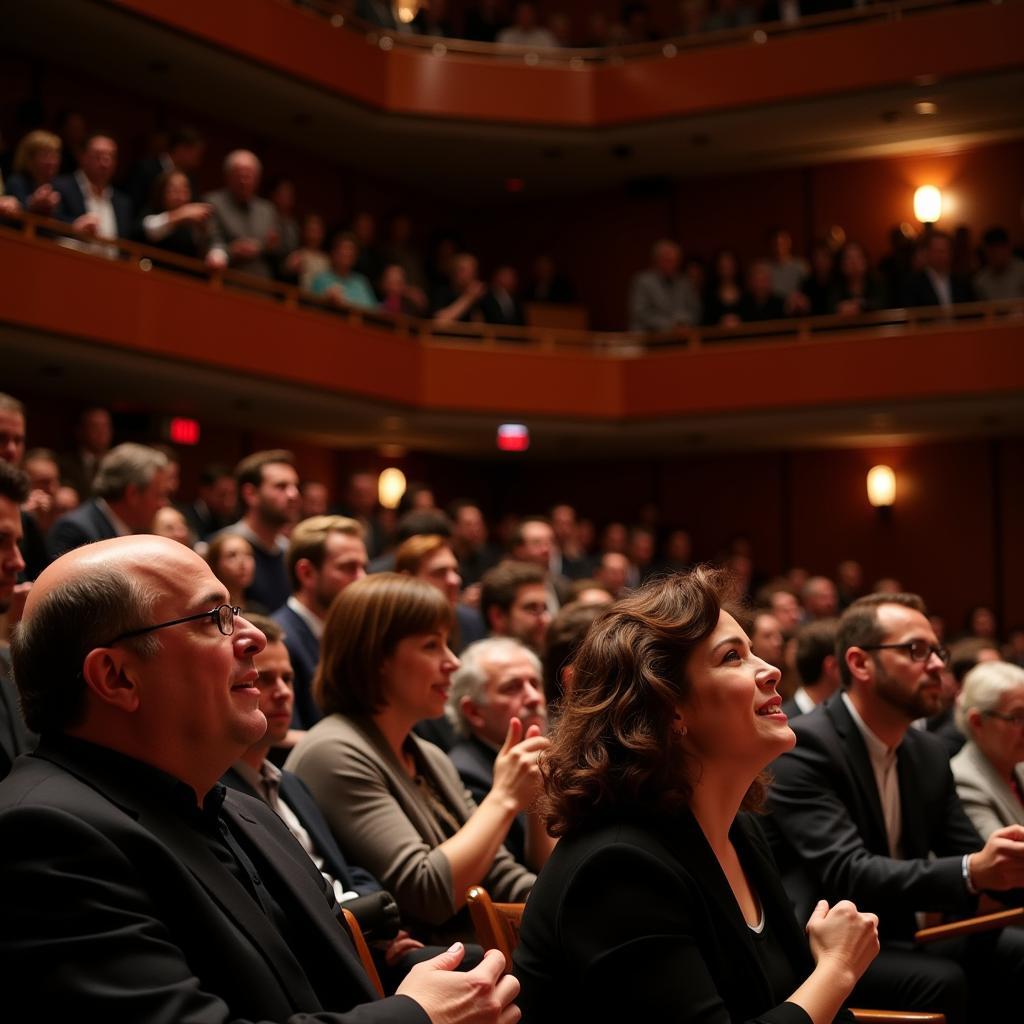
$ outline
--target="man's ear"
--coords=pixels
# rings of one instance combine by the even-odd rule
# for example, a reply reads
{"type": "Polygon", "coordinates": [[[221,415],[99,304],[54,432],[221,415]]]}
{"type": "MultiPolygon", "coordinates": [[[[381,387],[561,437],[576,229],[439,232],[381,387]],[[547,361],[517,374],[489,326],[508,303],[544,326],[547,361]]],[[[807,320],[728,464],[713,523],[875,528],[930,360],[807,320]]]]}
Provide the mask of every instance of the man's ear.
{"type": "Polygon", "coordinates": [[[873,663],[870,653],[865,651],[858,647],[850,647],[845,653],[846,664],[853,679],[862,682],[868,681],[874,678],[873,663]]]}
{"type": "Polygon", "coordinates": [[[317,571],[310,559],[306,558],[301,558],[296,561],[294,571],[296,577],[301,586],[305,587],[315,575],[317,571]]]}
{"type": "Polygon", "coordinates": [[[485,727],[485,722],[477,704],[472,698],[465,696],[461,698],[459,706],[459,713],[469,726],[474,729],[481,729],[485,727]]]}
{"type": "Polygon", "coordinates": [[[140,698],[137,675],[133,665],[134,659],[125,652],[115,648],[95,648],[87,654],[82,667],[82,673],[85,683],[96,699],[109,706],[125,712],[133,712],[138,709],[140,698]]]}
{"type": "Polygon", "coordinates": [[[487,610],[487,624],[491,632],[501,635],[506,635],[509,619],[509,614],[505,612],[497,605],[490,605],[487,610]]]}

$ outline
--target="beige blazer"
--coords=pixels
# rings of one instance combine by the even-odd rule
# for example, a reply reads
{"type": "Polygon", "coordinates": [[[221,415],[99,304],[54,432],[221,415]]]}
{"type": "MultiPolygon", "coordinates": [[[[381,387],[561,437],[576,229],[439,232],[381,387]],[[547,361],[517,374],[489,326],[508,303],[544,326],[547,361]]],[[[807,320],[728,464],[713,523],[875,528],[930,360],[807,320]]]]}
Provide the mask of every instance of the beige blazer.
{"type": "MultiPolygon", "coordinates": [[[[1024,824],[1024,806],[1016,797],[1008,784],[997,773],[988,759],[970,738],[963,748],[950,762],[959,797],[969,817],[985,841],[997,829],[1013,824],[1024,824]]],[[[1018,785],[1024,793],[1024,762],[1014,767],[1018,785]]]]}
{"type": "MultiPolygon", "coordinates": [[[[346,858],[371,872],[396,899],[405,924],[420,938],[442,943],[457,939],[474,940],[467,914],[457,914],[449,859],[437,848],[447,837],[417,785],[410,779],[371,719],[331,715],[318,722],[292,751],[285,765],[306,783],[327,820],[346,858]]],[[[411,734],[410,739],[429,768],[434,785],[460,825],[477,809],[447,756],[437,747],[411,734]]],[[[502,846],[487,876],[479,880],[496,901],[524,902],[536,878],[524,868],[502,846]]]]}

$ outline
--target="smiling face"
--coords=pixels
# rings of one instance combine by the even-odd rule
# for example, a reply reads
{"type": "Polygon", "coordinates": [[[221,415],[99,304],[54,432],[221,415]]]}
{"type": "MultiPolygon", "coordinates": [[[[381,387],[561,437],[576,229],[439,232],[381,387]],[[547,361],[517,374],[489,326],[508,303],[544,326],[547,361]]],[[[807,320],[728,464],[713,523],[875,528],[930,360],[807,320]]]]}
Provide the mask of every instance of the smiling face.
{"type": "Polygon", "coordinates": [[[524,651],[495,654],[483,661],[482,667],[487,677],[480,701],[475,701],[468,697],[463,699],[460,711],[474,733],[493,746],[501,746],[505,739],[511,719],[518,718],[523,724],[523,736],[531,725],[537,725],[543,735],[547,730],[547,713],[543,687],[534,660],[524,651]]]}
{"type": "Polygon", "coordinates": [[[267,644],[264,650],[254,657],[254,664],[259,674],[258,687],[260,692],[259,708],[267,720],[267,731],[260,745],[268,747],[281,744],[285,740],[291,723],[294,700],[294,674],[287,649],[283,641],[278,640],[267,644]]]}
{"type": "Polygon", "coordinates": [[[408,722],[410,727],[418,721],[440,716],[444,711],[450,687],[450,675],[459,666],[459,660],[448,647],[448,630],[439,629],[433,632],[414,634],[400,640],[391,655],[384,659],[381,668],[383,697],[390,712],[408,722]]]}
{"type": "Polygon", "coordinates": [[[689,695],[680,706],[680,714],[686,729],[685,740],[706,771],[715,766],[728,766],[753,777],[772,760],[795,744],[795,737],[781,708],[781,698],[775,690],[780,678],[779,670],[752,654],[748,639],[734,618],[727,611],[721,611],[717,625],[710,635],[694,648],[685,669],[690,685],[689,695]]]}

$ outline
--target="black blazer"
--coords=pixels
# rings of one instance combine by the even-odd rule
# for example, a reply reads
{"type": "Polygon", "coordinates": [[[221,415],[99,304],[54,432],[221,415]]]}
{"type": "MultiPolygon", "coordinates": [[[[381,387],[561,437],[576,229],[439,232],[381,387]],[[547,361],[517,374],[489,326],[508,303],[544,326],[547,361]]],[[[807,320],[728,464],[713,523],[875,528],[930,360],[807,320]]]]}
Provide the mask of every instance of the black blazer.
{"type": "Polygon", "coordinates": [[[774,782],[769,790],[769,830],[787,889],[796,903],[798,914],[808,914],[817,900],[851,899],[861,911],[878,913],[882,939],[910,939],[916,927],[915,911],[942,911],[966,917],[975,910],[977,900],[968,894],[962,878],[962,855],[982,849],[983,841],[965,813],[958,799],[945,748],[932,734],[910,728],[898,749],[897,767],[901,800],[903,860],[890,857],[880,798],[866,746],[839,693],[811,712],[792,721],[798,745],[773,763],[774,782]]]}
{"type": "MultiPolygon", "coordinates": [[[[367,870],[358,867],[350,866],[341,851],[323,815],[305,784],[292,772],[282,771],[280,787],[280,797],[294,813],[309,834],[317,852],[324,862],[324,867],[331,876],[341,882],[345,889],[364,895],[381,890],[382,886],[367,870]]],[[[257,799],[263,799],[237,770],[230,768],[220,780],[224,785],[257,799]]]]}
{"type": "Polygon", "coordinates": [[[32,749],[38,740],[35,734],[30,732],[21,714],[18,702],[18,694],[11,675],[5,652],[0,652],[0,780],[8,775],[16,758],[32,749]]]}
{"type": "Polygon", "coordinates": [[[285,632],[284,642],[289,654],[294,674],[294,690],[295,698],[293,712],[292,727],[296,729],[309,729],[324,716],[313,696],[312,685],[320,656],[320,643],[303,619],[285,604],[276,610],[271,616],[285,632]]]}
{"type": "Polygon", "coordinates": [[[426,1024],[427,1016],[411,999],[375,1000],[373,989],[336,917],[336,905],[324,879],[275,813],[260,801],[228,790],[221,812],[288,920],[287,938],[201,836],[127,772],[83,758],[81,745],[56,737],[21,759],[0,787],[0,858],[3,864],[3,912],[0,916],[0,961],[5,969],[4,1012],[12,1020],[92,1019],[114,1024],[157,1024],[184,1020],[214,1024],[243,1021],[282,1022],[315,1019],[326,1022],[426,1024]]]}
{"type": "MultiPolygon", "coordinates": [[[[774,1024],[807,1024],[807,1014],[795,1004],[777,1001],[757,955],[754,941],[718,861],[693,816],[686,810],[676,816],[642,816],[593,824],[562,839],[543,868],[527,902],[515,961],[524,1024],[551,1024],[568,1021],[609,1022],[703,1022],[756,1021],[774,1024]]],[[[754,890],[800,984],[814,966],[806,941],[779,880],[766,841],[754,821],[740,814],[730,834],[754,890]]]]}
{"type": "Polygon", "coordinates": [[[90,500],[62,516],[55,522],[48,533],[46,542],[50,560],[56,559],[65,552],[94,541],[114,538],[118,535],[116,529],[94,500],[90,500]]]}
{"type": "MultiPolygon", "coordinates": [[[[448,752],[449,757],[456,768],[463,783],[478,806],[491,790],[496,752],[481,741],[471,736],[456,743],[448,752]]],[[[505,840],[504,845],[520,864],[533,869],[525,860],[526,828],[525,814],[520,813],[513,821],[505,840]]]]}
{"type": "MultiPolygon", "coordinates": [[[[60,176],[54,179],[53,187],[61,195],[61,202],[57,214],[58,218],[69,223],[88,212],[85,203],[85,198],[74,174],[60,176]]],[[[133,208],[131,199],[124,193],[115,188],[112,192],[111,201],[114,211],[117,228],[118,238],[128,238],[132,235],[133,219],[133,208]]]]}
{"type": "MultiPolygon", "coordinates": [[[[922,269],[911,274],[904,285],[902,299],[904,305],[908,307],[924,307],[941,305],[938,296],[927,273],[922,269]]],[[[953,275],[951,279],[951,296],[954,304],[973,301],[975,297],[970,282],[953,275]]]]}

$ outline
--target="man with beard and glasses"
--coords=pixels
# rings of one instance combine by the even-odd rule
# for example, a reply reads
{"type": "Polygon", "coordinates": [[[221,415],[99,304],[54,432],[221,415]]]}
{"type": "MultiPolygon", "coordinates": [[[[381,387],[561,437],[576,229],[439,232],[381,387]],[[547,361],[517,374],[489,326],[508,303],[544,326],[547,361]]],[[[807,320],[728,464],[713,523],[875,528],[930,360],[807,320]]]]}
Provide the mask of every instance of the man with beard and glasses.
{"type": "Polygon", "coordinates": [[[792,723],[798,745],[775,761],[769,800],[777,857],[799,915],[820,900],[848,899],[879,916],[881,952],[853,992],[852,1003],[944,1013],[949,1024],[995,1018],[1024,980],[1024,932],[1012,928],[918,948],[913,945],[914,932],[931,912],[962,918],[978,912],[979,899],[992,894],[1009,903],[1024,904],[1024,826],[1003,827],[984,842],[966,815],[957,796],[945,748],[933,735],[910,727],[913,720],[934,714],[941,706],[942,671],[950,656],[938,643],[919,596],[885,592],[856,600],[839,620],[836,648],[843,690],[792,723]]]}
{"type": "Polygon", "coordinates": [[[291,594],[285,560],[288,543],[284,528],[297,522],[300,508],[299,479],[291,452],[284,450],[269,450],[254,453],[243,459],[235,469],[239,495],[244,511],[242,518],[221,532],[242,535],[252,545],[255,558],[255,573],[253,582],[245,593],[247,606],[259,605],[269,611],[281,607],[291,594]]]}
{"type": "Polygon", "coordinates": [[[312,682],[320,656],[320,648],[326,615],[335,596],[351,583],[366,575],[367,556],[362,525],[354,519],[340,516],[315,516],[302,521],[293,530],[285,559],[293,591],[285,603],[271,615],[286,633],[284,639],[294,670],[294,710],[292,728],[300,731],[311,727],[323,717],[313,697],[312,682]]]}
{"type": "MultiPolygon", "coordinates": [[[[542,680],[542,666],[536,654],[522,643],[509,637],[492,637],[472,643],[461,654],[459,668],[453,673],[447,711],[461,739],[448,753],[473,800],[479,805],[492,789],[495,759],[507,740],[512,720],[517,718],[521,727],[518,734],[539,747],[546,746],[547,712],[542,680]]],[[[539,871],[554,845],[538,816],[528,811],[516,816],[504,843],[517,861],[533,871],[539,871]]]]}

